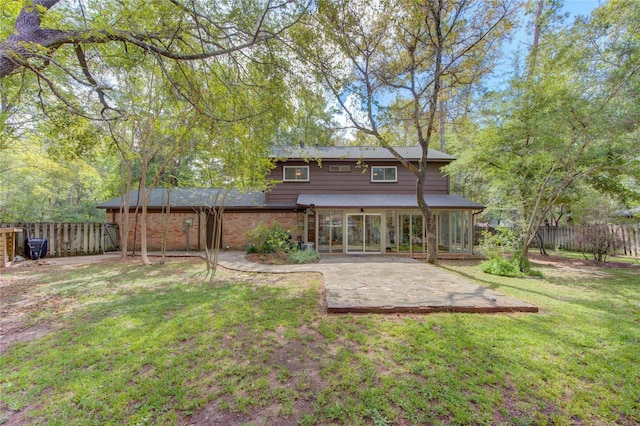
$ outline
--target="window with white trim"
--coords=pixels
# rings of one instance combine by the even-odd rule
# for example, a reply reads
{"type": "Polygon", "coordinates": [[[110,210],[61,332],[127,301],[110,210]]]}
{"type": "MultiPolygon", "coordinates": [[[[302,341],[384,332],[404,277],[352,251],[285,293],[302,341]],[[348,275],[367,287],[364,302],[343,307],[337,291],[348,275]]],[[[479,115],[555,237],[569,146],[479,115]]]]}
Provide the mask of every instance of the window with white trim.
{"type": "Polygon", "coordinates": [[[283,181],[287,182],[288,181],[309,182],[309,166],[283,166],[283,181]]]}
{"type": "Polygon", "coordinates": [[[397,182],[397,166],[372,166],[371,169],[371,182],[397,182]]]}

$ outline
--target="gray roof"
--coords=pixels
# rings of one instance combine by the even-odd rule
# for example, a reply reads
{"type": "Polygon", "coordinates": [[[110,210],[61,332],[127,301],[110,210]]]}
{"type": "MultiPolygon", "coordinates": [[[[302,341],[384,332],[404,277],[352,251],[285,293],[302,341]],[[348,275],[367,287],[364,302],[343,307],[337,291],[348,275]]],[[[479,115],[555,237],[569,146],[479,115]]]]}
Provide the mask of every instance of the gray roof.
{"type": "MultiPolygon", "coordinates": [[[[381,159],[396,159],[387,148],[376,146],[307,146],[301,147],[297,145],[273,147],[270,157],[275,158],[298,159],[381,159]]],[[[421,158],[422,150],[420,146],[413,146],[409,147],[394,147],[403,157],[409,160],[417,160],[421,158]]],[[[431,148],[428,151],[428,159],[434,161],[452,161],[456,158],[431,148]]]]}
{"type": "MultiPolygon", "coordinates": [[[[200,207],[219,206],[223,198],[224,190],[216,188],[172,188],[170,192],[170,202],[171,208],[195,208],[200,207]]],[[[265,199],[265,193],[258,191],[243,193],[233,190],[228,192],[224,200],[224,207],[260,208],[263,207],[279,207],[276,205],[267,205],[265,199]]],[[[168,194],[167,188],[155,188],[151,190],[148,203],[148,208],[160,208],[167,206],[168,194]]],[[[122,197],[116,197],[97,206],[97,208],[110,209],[119,209],[122,197]]],[[[129,199],[129,207],[135,207],[138,201],[138,189],[131,192],[129,199]]]]}
{"type": "MultiPolygon", "coordinates": [[[[417,208],[416,195],[388,194],[300,194],[297,200],[297,206],[325,208],[417,208]]],[[[172,188],[170,194],[171,208],[191,208],[220,206],[224,190],[216,188],[172,188]]],[[[296,205],[284,204],[266,204],[265,193],[258,191],[243,193],[236,191],[229,191],[224,201],[224,207],[229,208],[295,208],[296,205]]],[[[438,208],[484,209],[484,206],[457,195],[430,194],[424,196],[429,207],[438,208]]],[[[147,207],[151,209],[165,207],[167,203],[167,188],[156,188],[151,190],[147,207]]],[[[121,197],[117,197],[96,206],[103,209],[120,209],[121,197]]],[[[138,199],[138,190],[130,192],[129,207],[135,207],[138,199]]]]}
{"type": "Polygon", "coordinates": [[[640,215],[640,207],[635,207],[637,208],[633,208],[624,210],[617,211],[613,213],[613,216],[630,218],[637,215],[640,215]]]}
{"type": "MultiPolygon", "coordinates": [[[[415,195],[391,194],[300,194],[297,200],[297,204],[303,206],[314,206],[320,208],[361,208],[365,207],[374,208],[418,208],[417,200],[415,195]]],[[[484,209],[483,205],[466,199],[458,195],[431,194],[425,196],[425,200],[430,207],[438,209],[447,208],[478,209],[484,209]]]]}

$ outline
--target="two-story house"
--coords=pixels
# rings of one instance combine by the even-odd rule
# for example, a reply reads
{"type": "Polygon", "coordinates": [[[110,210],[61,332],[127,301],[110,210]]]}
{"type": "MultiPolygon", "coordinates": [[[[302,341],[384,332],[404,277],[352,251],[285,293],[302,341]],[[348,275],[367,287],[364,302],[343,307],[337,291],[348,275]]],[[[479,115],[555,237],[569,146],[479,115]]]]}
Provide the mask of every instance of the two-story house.
{"type": "MultiPolygon", "coordinates": [[[[368,254],[394,253],[421,254],[426,252],[426,241],[422,215],[416,203],[416,177],[384,148],[344,146],[332,147],[307,147],[290,146],[274,149],[271,156],[275,165],[266,178],[272,183],[270,190],[245,194],[229,193],[224,202],[221,244],[222,248],[243,249],[249,243],[245,232],[262,223],[269,225],[277,221],[290,231],[293,237],[323,253],[368,254]]],[[[435,214],[439,253],[472,254],[473,216],[484,206],[450,193],[450,178],[442,173],[441,168],[456,158],[435,150],[430,150],[425,191],[427,203],[435,214]]],[[[209,241],[213,230],[211,217],[206,211],[220,202],[218,189],[193,189],[175,188],[170,198],[171,210],[168,225],[168,250],[203,249],[205,238],[209,241]]],[[[148,210],[148,245],[151,250],[160,248],[162,215],[169,198],[166,190],[151,191],[148,210]]],[[[120,198],[116,198],[100,206],[107,209],[111,221],[119,223],[120,198]]],[[[421,153],[420,147],[397,148],[403,157],[417,163],[421,153]]],[[[135,209],[137,194],[132,194],[129,203],[131,211],[135,209]]],[[[135,229],[137,219],[132,214],[131,223],[135,229]]],[[[133,245],[133,232],[128,243],[133,245]]]]}

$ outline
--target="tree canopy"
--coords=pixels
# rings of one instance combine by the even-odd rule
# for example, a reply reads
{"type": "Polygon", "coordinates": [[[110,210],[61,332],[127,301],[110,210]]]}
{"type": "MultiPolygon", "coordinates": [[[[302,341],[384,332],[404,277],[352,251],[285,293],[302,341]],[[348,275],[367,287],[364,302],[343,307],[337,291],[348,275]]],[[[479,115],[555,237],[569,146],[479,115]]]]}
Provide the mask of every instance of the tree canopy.
{"type": "MultiPolygon", "coordinates": [[[[598,190],[627,200],[639,198],[638,186],[627,186],[624,182],[637,182],[640,151],[638,140],[638,73],[640,69],[637,52],[640,48],[638,35],[638,2],[611,2],[597,9],[591,17],[578,20],[571,26],[548,25],[549,20],[540,22],[539,44],[533,44],[527,55],[525,66],[518,66],[506,89],[489,93],[483,101],[485,108],[481,113],[482,126],[458,148],[459,160],[449,168],[452,173],[474,173],[489,184],[490,203],[512,211],[520,232],[524,260],[540,226],[556,207],[575,198],[581,185],[587,184],[598,190]]],[[[555,9],[551,9],[546,16],[560,20],[555,9]]]]}

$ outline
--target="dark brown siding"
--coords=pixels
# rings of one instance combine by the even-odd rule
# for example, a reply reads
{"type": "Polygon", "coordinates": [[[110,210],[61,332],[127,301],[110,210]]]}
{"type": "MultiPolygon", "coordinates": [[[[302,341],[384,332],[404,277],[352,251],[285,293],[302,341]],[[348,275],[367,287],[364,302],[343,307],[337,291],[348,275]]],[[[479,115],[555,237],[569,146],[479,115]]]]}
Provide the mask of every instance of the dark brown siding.
{"type": "MultiPolygon", "coordinates": [[[[267,195],[267,203],[294,203],[300,193],[313,194],[415,194],[416,188],[416,176],[400,164],[389,161],[366,162],[368,167],[357,167],[356,161],[323,161],[320,168],[317,162],[289,161],[285,163],[279,161],[276,166],[266,178],[279,182],[267,195]],[[371,166],[397,166],[397,183],[371,183],[371,166]],[[290,166],[309,166],[309,182],[283,182],[283,164],[290,166]],[[330,165],[351,165],[351,172],[329,172],[330,165]]],[[[429,163],[425,188],[425,193],[432,194],[449,194],[449,180],[439,169],[447,163],[429,163]]]]}

